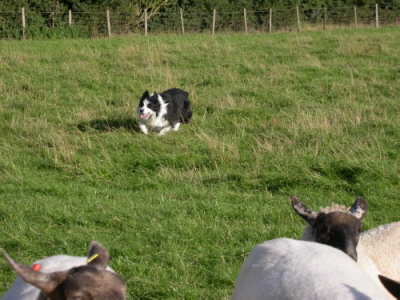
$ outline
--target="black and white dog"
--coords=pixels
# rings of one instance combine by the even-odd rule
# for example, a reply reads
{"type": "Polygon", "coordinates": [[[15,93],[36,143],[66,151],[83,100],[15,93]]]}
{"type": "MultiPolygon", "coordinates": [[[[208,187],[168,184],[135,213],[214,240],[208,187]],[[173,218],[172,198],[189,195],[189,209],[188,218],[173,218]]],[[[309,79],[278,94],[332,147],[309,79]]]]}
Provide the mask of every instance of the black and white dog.
{"type": "Polygon", "coordinates": [[[137,111],[139,118],[139,128],[144,134],[148,134],[149,131],[153,131],[158,132],[159,135],[163,135],[172,129],[173,131],[177,131],[182,123],[188,123],[192,116],[192,112],[190,108],[190,102],[188,98],[189,94],[187,92],[177,88],[171,88],[159,94],[155,92],[151,94],[146,90],[141,97],[137,111]]]}

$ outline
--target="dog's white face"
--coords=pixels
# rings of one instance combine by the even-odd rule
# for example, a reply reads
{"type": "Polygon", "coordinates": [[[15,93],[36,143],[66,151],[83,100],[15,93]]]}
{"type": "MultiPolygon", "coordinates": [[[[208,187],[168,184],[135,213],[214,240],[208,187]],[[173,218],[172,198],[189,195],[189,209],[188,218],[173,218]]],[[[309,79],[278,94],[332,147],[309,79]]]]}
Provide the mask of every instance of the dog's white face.
{"type": "Polygon", "coordinates": [[[160,135],[161,135],[168,131],[172,128],[169,122],[164,117],[167,112],[167,106],[169,105],[164,102],[161,96],[155,93],[151,95],[146,91],[143,95],[139,103],[137,110],[139,117],[139,128],[143,133],[147,134],[149,130],[153,130],[158,131],[160,135]]]}
{"type": "Polygon", "coordinates": [[[140,119],[144,120],[148,120],[151,116],[156,114],[155,107],[153,103],[146,99],[140,102],[137,112],[139,116],[140,119]]]}
{"type": "Polygon", "coordinates": [[[163,100],[159,94],[155,93],[149,94],[147,90],[142,96],[138,107],[137,112],[139,116],[140,121],[145,122],[157,118],[163,106],[165,106],[163,100]]]}

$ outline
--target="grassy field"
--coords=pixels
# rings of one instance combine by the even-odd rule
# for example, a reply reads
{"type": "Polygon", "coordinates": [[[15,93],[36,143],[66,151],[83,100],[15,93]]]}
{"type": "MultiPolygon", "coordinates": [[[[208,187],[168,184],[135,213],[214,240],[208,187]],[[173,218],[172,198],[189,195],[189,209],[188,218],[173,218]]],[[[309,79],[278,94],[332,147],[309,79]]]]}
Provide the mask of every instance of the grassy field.
{"type": "MultiPolygon", "coordinates": [[[[368,201],[370,209],[364,221],[364,229],[399,220],[400,78],[399,28],[357,29],[313,33],[260,35],[174,36],[128,37],[85,40],[0,41],[0,246],[17,260],[26,263],[55,254],[86,255],[87,244],[95,238],[109,249],[112,258],[110,265],[124,277],[128,285],[129,299],[227,299],[231,295],[240,266],[253,246],[268,239],[283,237],[299,238],[305,223],[293,212],[288,197],[294,194],[313,210],[335,203],[351,205],[360,194],[368,201]],[[137,127],[136,107],[143,90],[160,91],[171,87],[181,87],[190,93],[194,114],[193,120],[178,131],[161,137],[141,134],[137,127]]],[[[2,260],[0,271],[0,296],[11,284],[15,275],[2,260]]]]}

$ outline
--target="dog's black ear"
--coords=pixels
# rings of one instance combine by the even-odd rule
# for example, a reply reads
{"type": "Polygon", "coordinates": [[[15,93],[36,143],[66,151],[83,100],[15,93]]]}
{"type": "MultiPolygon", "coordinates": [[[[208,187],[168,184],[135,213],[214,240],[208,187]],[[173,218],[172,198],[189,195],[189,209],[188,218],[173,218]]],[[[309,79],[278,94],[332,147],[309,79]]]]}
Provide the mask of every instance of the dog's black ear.
{"type": "Polygon", "coordinates": [[[146,90],[143,94],[141,98],[141,100],[148,98],[150,96],[148,90],[146,90]]]}

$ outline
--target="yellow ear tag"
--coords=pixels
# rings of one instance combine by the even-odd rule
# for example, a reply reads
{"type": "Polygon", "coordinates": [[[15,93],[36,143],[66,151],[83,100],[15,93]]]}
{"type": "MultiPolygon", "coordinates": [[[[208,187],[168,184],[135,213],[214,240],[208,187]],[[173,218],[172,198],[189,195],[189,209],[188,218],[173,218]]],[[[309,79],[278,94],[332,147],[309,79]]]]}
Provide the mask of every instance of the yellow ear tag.
{"type": "Polygon", "coordinates": [[[96,259],[99,255],[100,254],[95,254],[93,255],[87,259],[87,263],[89,263],[96,259]]]}

